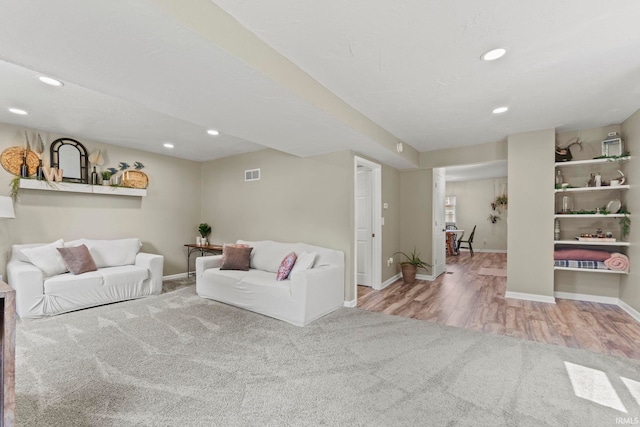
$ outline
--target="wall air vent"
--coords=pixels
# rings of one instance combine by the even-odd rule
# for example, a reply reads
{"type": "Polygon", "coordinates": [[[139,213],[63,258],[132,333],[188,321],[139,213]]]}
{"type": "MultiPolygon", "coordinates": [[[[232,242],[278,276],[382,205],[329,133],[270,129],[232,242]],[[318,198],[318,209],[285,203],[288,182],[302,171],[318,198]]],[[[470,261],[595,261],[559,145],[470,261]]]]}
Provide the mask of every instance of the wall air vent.
{"type": "Polygon", "coordinates": [[[260,180],[260,169],[255,169],[251,170],[245,170],[245,181],[255,181],[260,180]]]}

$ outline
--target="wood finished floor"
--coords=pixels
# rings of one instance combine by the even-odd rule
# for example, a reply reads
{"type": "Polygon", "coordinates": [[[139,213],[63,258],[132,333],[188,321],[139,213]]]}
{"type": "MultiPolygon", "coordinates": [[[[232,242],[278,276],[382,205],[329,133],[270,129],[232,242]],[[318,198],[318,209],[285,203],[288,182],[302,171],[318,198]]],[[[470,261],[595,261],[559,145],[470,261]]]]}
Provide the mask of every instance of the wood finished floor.
{"type": "Polygon", "coordinates": [[[601,353],[640,359],[640,324],[618,306],[614,305],[557,299],[555,304],[542,303],[505,298],[506,277],[482,275],[477,274],[482,267],[506,269],[506,254],[476,253],[473,258],[465,251],[459,256],[447,257],[447,272],[432,282],[417,280],[414,285],[407,285],[400,279],[379,292],[363,286],[358,286],[358,300],[357,307],[366,310],[430,321],[451,326],[569,347],[579,348],[601,353]]]}

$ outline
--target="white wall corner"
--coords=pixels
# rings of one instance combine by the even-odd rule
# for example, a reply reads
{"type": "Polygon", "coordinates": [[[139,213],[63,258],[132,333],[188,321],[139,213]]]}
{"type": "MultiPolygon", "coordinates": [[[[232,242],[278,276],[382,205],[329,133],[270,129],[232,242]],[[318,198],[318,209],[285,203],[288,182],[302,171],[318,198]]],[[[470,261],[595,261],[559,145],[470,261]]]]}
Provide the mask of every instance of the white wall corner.
{"type": "Polygon", "coordinates": [[[640,312],[639,312],[632,307],[628,305],[628,304],[621,300],[618,300],[618,306],[619,306],[637,321],[640,322],[640,312]]]}
{"type": "Polygon", "coordinates": [[[384,281],[381,285],[380,290],[384,289],[385,288],[391,284],[395,282],[401,278],[401,273],[399,273],[384,281]]]}
{"type": "Polygon", "coordinates": [[[518,299],[523,300],[555,304],[555,298],[552,296],[524,293],[515,292],[507,291],[505,295],[506,298],[518,299]]]}
{"type": "Polygon", "coordinates": [[[354,299],[350,301],[344,301],[344,307],[351,308],[356,307],[357,305],[357,299],[354,299]]]}

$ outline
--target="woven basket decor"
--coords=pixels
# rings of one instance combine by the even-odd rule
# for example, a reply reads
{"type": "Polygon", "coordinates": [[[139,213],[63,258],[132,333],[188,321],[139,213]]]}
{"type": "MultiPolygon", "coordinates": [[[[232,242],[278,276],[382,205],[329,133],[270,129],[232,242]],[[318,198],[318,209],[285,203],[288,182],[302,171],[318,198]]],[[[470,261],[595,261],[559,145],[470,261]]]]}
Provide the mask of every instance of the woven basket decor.
{"type": "MultiPolygon", "coordinates": [[[[0,161],[4,169],[11,174],[19,176],[23,158],[24,148],[17,146],[13,147],[10,147],[4,150],[0,156],[0,161]]],[[[30,176],[36,174],[36,169],[39,164],[39,160],[38,156],[35,152],[28,150],[27,157],[28,175],[30,176]]]]}
{"type": "Polygon", "coordinates": [[[144,172],[138,171],[125,171],[122,175],[122,185],[126,187],[142,189],[146,189],[148,185],[149,181],[148,177],[144,172]]]}

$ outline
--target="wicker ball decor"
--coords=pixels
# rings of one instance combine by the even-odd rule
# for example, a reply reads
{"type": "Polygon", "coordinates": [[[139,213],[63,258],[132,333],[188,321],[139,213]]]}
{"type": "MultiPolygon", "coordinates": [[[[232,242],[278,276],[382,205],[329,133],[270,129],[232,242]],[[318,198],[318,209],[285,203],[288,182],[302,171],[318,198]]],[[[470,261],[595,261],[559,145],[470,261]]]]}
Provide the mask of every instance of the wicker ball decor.
{"type": "MultiPolygon", "coordinates": [[[[0,161],[4,169],[11,174],[19,176],[23,159],[24,149],[18,146],[10,147],[4,150],[0,156],[0,161]]],[[[29,150],[27,155],[28,176],[35,175],[39,163],[39,157],[34,151],[29,150]]]]}

